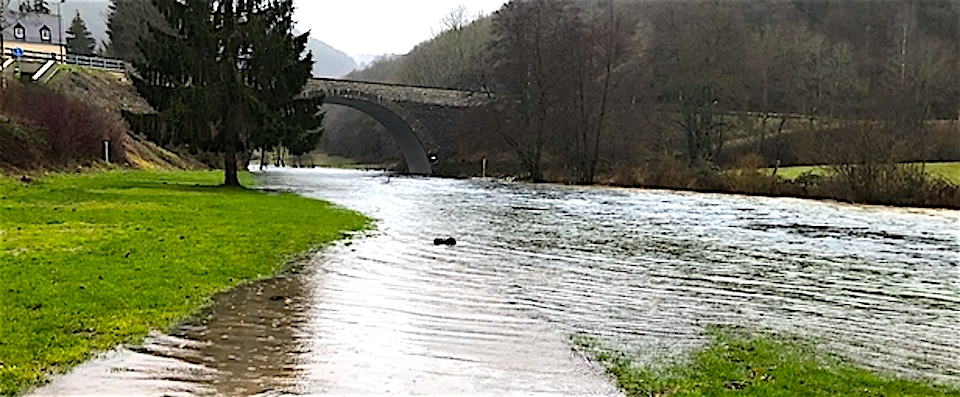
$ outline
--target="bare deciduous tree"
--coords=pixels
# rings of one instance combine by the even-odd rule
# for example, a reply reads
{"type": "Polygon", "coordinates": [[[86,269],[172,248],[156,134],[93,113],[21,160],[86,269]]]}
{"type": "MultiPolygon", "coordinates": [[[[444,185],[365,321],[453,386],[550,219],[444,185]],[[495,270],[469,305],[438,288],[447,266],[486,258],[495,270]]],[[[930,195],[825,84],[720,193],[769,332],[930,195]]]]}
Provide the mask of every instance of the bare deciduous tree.
{"type": "Polygon", "coordinates": [[[742,16],[732,4],[700,1],[688,3],[661,3],[654,21],[658,36],[652,47],[654,73],[651,85],[658,91],[664,105],[663,110],[672,114],[686,138],[685,149],[687,162],[691,165],[714,161],[723,149],[729,127],[723,116],[723,110],[734,110],[743,106],[746,50],[749,46],[750,36],[742,16]]]}
{"type": "Polygon", "coordinates": [[[561,33],[568,48],[567,58],[559,60],[569,66],[569,75],[556,77],[573,84],[567,84],[560,97],[572,100],[576,121],[563,134],[572,136],[572,155],[567,164],[574,166],[574,176],[577,183],[587,184],[593,183],[596,177],[601,145],[604,140],[604,132],[608,125],[614,93],[619,87],[622,77],[618,68],[624,64],[628,37],[623,28],[614,3],[608,0],[602,6],[588,10],[584,16],[570,15],[561,33]]]}
{"type": "Polygon", "coordinates": [[[545,0],[519,1],[514,0],[504,6],[494,17],[491,53],[494,60],[492,79],[497,86],[504,122],[497,132],[513,149],[529,178],[535,181],[544,181],[543,168],[546,146],[551,130],[549,123],[556,121],[556,117],[562,110],[557,106],[559,78],[563,65],[556,61],[566,50],[559,40],[561,23],[565,4],[559,1],[545,0]]]}

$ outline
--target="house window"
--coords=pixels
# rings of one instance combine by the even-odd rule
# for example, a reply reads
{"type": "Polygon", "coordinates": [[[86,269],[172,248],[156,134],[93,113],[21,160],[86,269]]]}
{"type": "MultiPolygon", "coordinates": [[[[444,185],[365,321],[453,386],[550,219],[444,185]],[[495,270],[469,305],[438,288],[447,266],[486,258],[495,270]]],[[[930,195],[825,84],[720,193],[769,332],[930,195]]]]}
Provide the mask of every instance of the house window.
{"type": "Polygon", "coordinates": [[[51,40],[51,32],[49,28],[45,26],[40,29],[40,33],[41,41],[48,42],[52,41],[51,40]]]}
{"type": "Polygon", "coordinates": [[[24,40],[25,38],[25,31],[24,27],[18,24],[14,28],[14,37],[19,40],[24,40]]]}

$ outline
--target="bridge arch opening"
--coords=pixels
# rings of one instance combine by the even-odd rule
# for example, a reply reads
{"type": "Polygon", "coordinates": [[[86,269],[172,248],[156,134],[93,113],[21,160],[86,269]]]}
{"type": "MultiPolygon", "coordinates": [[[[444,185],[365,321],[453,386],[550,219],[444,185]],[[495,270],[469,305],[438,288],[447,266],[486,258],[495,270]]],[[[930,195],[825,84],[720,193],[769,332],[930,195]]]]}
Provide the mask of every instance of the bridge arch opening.
{"type": "Polygon", "coordinates": [[[362,112],[370,116],[383,126],[393,136],[399,147],[406,163],[409,174],[418,175],[432,175],[432,168],[430,160],[421,142],[409,124],[400,116],[386,107],[369,101],[344,97],[335,95],[327,95],[324,100],[325,104],[345,106],[362,112]]]}

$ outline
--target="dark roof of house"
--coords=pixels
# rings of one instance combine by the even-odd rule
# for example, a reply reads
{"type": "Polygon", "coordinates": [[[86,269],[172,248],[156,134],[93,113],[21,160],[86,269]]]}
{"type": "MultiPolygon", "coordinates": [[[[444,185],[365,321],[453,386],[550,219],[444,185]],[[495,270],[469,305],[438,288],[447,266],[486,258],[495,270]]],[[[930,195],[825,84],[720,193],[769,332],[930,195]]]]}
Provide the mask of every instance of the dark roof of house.
{"type": "Polygon", "coordinates": [[[11,10],[6,12],[5,19],[5,28],[2,33],[5,42],[48,43],[41,39],[41,30],[45,27],[50,30],[50,39],[49,43],[54,44],[65,45],[65,41],[61,33],[59,16],[54,14],[25,13],[21,13],[17,11],[11,10]],[[25,31],[25,40],[17,39],[14,34],[14,28],[21,25],[25,31]]]}

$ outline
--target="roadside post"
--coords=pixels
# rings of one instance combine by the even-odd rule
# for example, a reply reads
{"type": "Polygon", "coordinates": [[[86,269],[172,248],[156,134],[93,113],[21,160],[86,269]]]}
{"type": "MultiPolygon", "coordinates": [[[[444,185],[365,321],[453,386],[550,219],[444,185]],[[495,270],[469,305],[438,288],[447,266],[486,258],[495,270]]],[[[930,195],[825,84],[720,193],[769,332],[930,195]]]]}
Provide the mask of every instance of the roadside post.
{"type": "Polygon", "coordinates": [[[12,51],[13,56],[16,60],[14,71],[14,76],[18,81],[21,77],[21,62],[20,64],[21,59],[25,52],[20,47],[16,47],[12,51]]]}
{"type": "Polygon", "coordinates": [[[110,155],[109,157],[110,145],[109,147],[110,141],[108,140],[104,140],[104,158],[106,163],[110,165],[110,155]]]}

